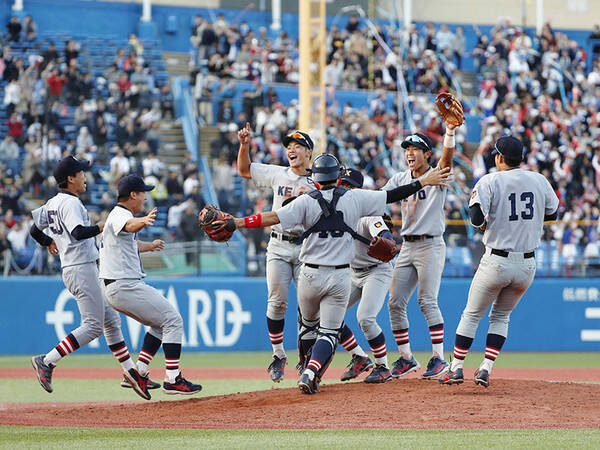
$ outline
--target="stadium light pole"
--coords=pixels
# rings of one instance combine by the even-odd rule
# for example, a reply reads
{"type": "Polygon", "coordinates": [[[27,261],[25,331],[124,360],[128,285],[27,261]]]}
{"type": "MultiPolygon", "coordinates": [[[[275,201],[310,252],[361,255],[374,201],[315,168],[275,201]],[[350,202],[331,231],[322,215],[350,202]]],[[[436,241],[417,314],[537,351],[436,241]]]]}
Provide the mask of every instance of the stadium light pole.
{"type": "Polygon", "coordinates": [[[143,0],[142,5],[142,14],[141,21],[144,22],[151,22],[152,18],[151,9],[151,0],[143,0]]]}
{"type": "Polygon", "coordinates": [[[272,0],[272,18],[271,29],[276,30],[282,29],[281,28],[281,0],[272,0]]]}
{"type": "Polygon", "coordinates": [[[299,0],[299,117],[298,124],[300,129],[310,131],[318,128],[320,132],[317,140],[317,150],[314,155],[322,153],[326,147],[325,98],[325,87],[324,72],[326,60],[325,49],[326,32],[325,27],[325,0],[299,0]],[[313,85],[313,75],[310,68],[316,64],[318,70],[319,81],[317,86],[313,85]],[[312,16],[312,5],[318,2],[318,13],[312,16]],[[313,114],[313,99],[315,99],[318,107],[318,114],[313,114]],[[318,52],[318,60],[314,61],[313,52],[316,48],[318,52]],[[313,26],[319,29],[317,35],[313,36],[313,26]]]}
{"type": "Polygon", "coordinates": [[[536,0],[536,31],[538,35],[540,35],[542,31],[544,23],[544,0],[536,0]]]}

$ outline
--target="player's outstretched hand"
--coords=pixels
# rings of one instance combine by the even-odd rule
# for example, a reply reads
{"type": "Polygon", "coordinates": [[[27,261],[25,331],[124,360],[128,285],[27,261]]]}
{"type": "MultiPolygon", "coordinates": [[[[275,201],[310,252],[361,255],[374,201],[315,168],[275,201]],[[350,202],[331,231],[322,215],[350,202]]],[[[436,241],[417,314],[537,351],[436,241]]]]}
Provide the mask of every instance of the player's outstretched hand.
{"type": "Polygon", "coordinates": [[[53,255],[57,255],[59,253],[55,242],[53,241],[47,248],[49,253],[53,255]]]}
{"type": "Polygon", "coordinates": [[[152,250],[150,251],[160,251],[164,249],[165,247],[165,243],[163,240],[157,239],[152,242],[152,250]]]}
{"type": "Polygon", "coordinates": [[[249,146],[251,138],[251,130],[249,122],[246,122],[246,123],[245,127],[238,131],[238,139],[240,143],[240,145],[245,146],[249,146]]]}
{"type": "Polygon", "coordinates": [[[157,212],[157,208],[155,207],[144,217],[143,218],[143,222],[145,226],[152,225],[154,224],[156,217],[157,212]]]}
{"type": "Polygon", "coordinates": [[[104,222],[101,222],[96,225],[99,227],[101,233],[103,232],[104,226],[104,222]]]}
{"type": "Polygon", "coordinates": [[[428,185],[433,186],[438,185],[448,187],[450,187],[448,183],[453,180],[451,171],[450,173],[451,168],[448,167],[441,169],[439,167],[435,167],[424,175],[419,180],[422,186],[426,186],[428,185]]]}

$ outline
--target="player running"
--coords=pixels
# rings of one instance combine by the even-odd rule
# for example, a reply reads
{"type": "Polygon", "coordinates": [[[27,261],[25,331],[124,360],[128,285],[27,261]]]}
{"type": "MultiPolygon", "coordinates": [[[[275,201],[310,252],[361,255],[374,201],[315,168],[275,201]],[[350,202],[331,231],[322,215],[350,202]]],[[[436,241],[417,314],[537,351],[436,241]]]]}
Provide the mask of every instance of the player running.
{"type": "MultiPolygon", "coordinates": [[[[444,321],[438,303],[438,296],[445,259],[446,247],[443,238],[445,227],[444,205],[447,191],[447,186],[429,186],[421,189],[410,197],[402,201],[402,230],[403,244],[395,264],[388,305],[392,330],[401,357],[393,363],[392,376],[397,378],[419,369],[420,365],[412,354],[409,339],[409,321],[407,315],[407,307],[410,298],[418,283],[417,296],[420,308],[427,320],[432,346],[432,356],[422,377],[426,379],[436,378],[449,367],[443,355],[444,321]]],[[[435,169],[430,166],[429,162],[433,149],[430,139],[422,133],[416,133],[405,138],[401,145],[406,150],[405,155],[409,170],[395,174],[382,189],[389,190],[423,176],[435,169]]],[[[455,146],[454,131],[455,126],[445,121],[446,131],[443,143],[443,149],[438,168],[451,168],[455,146]]]]}
{"type": "Polygon", "coordinates": [[[360,189],[350,190],[339,187],[340,166],[336,158],[328,153],[316,158],[312,166],[311,175],[317,190],[299,197],[279,210],[256,214],[250,217],[230,219],[215,222],[211,227],[222,227],[232,231],[238,228],[259,228],[280,224],[283,230],[302,228],[304,232],[300,238],[302,242],[299,258],[302,264],[298,285],[298,299],[301,315],[301,340],[315,344],[304,348],[310,348],[310,355],[298,383],[299,388],[303,393],[312,394],[318,391],[320,380],[333,357],[348,302],[351,287],[350,264],[353,258],[352,238],[358,238],[355,229],[361,216],[381,216],[385,211],[386,203],[396,202],[419,191],[424,185],[441,185],[450,178],[449,169],[431,171],[423,177],[389,191],[368,191],[360,189]]]}
{"type": "MultiPolygon", "coordinates": [[[[275,224],[272,229],[266,255],[266,275],[268,294],[266,317],[269,336],[273,351],[273,359],[268,368],[272,381],[278,382],[283,379],[287,356],[284,349],[283,339],[285,314],[287,309],[289,288],[292,281],[298,287],[299,262],[300,246],[292,242],[303,232],[300,226],[292,227],[284,232],[280,224],[275,224]]],[[[271,188],[273,192],[272,211],[280,210],[284,201],[314,189],[307,177],[307,170],[310,166],[310,161],[314,144],[308,134],[296,131],[286,136],[283,141],[290,167],[256,163],[251,163],[249,153],[251,138],[250,124],[246,123],[246,127],[237,132],[240,144],[237,162],[239,175],[254,181],[257,186],[271,188]]]]}
{"type": "Polygon", "coordinates": [[[104,297],[98,277],[98,249],[94,238],[104,229],[104,224],[91,225],[88,213],[78,196],[86,191],[85,172],[90,168],[89,164],[69,156],[61,160],[54,169],[53,175],[60,189],[59,193],[42,206],[32,212],[34,222],[30,231],[31,236],[41,245],[47,247],[52,254],[59,254],[62,268],[62,277],[68,291],[75,297],[81,316],[81,325],[71,332],[54,348],[44,355],[34,356],[31,360],[40,384],[48,392],[54,391],[51,384],[53,370],[58,362],[64,357],[97,338],[104,332],[108,346],[123,368],[124,376],[133,387],[136,393],[146,400],[151,399],[147,387],[135,367],[123,338],[119,314],[108,305],[104,297]],[[47,229],[49,234],[42,233],[47,229]]]}
{"type": "Polygon", "coordinates": [[[509,136],[499,138],[495,145],[495,162],[498,172],[484,175],[474,187],[469,204],[471,223],[484,231],[483,239],[486,249],[470,287],[467,303],[460,320],[455,338],[454,357],[449,371],[438,379],[441,384],[459,384],[464,381],[463,370],[464,360],[472,344],[479,322],[491,304],[490,323],[486,340],[485,358],[475,373],[474,383],[485,387],[489,387],[489,377],[494,363],[507,337],[510,315],[533,280],[536,271],[535,250],[540,244],[544,220],[556,220],[559,201],[548,180],[541,174],[521,169],[523,145],[519,139],[509,136]]]}
{"type": "Polygon", "coordinates": [[[100,265],[99,276],[105,287],[104,291],[108,302],[113,308],[151,328],[145,336],[137,367],[146,386],[151,383],[147,373],[149,362],[162,344],[166,366],[163,390],[166,394],[194,394],[200,392],[202,387],[183,378],[179,367],[183,334],[183,321],[179,313],[158,290],[140,280],[145,277],[140,256],[140,252],[159,251],[165,247],[164,241],[143,242],[138,240],[137,233],[147,226],[153,225],[156,215],[156,207],[145,217],[134,218],[134,215],[140,213],[147,194],[155,187],[146,185],[141,177],[131,174],[121,179],[118,184],[118,203],[109,214],[103,230],[100,252],[100,265]]]}

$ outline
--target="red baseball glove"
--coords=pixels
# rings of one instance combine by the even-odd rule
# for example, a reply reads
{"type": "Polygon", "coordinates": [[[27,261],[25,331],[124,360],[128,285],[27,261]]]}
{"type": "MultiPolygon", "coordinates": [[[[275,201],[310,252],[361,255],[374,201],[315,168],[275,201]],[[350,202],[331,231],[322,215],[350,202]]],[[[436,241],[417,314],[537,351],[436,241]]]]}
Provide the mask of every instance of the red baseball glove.
{"type": "Polygon", "coordinates": [[[206,205],[200,212],[198,216],[199,225],[211,240],[218,242],[226,242],[231,238],[236,228],[234,222],[233,217],[229,214],[219,210],[212,205],[206,205]],[[220,224],[215,224],[216,221],[224,221],[220,224]]]}
{"type": "Polygon", "coordinates": [[[399,251],[396,245],[395,241],[385,238],[377,236],[372,240],[368,250],[367,254],[372,257],[380,260],[384,262],[387,262],[393,259],[399,251]]]}

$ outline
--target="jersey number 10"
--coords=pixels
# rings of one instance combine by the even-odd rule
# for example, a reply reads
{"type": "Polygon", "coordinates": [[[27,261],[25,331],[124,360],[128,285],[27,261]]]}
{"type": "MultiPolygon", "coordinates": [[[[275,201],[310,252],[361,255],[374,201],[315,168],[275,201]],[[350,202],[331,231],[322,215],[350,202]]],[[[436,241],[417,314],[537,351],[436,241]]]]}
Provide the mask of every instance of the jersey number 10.
{"type": "MultiPolygon", "coordinates": [[[[532,220],[534,213],[534,209],[533,205],[534,201],[534,194],[531,192],[524,192],[520,194],[520,199],[524,204],[524,209],[520,214],[521,218],[525,220],[532,220]]],[[[511,193],[508,197],[510,203],[510,207],[511,213],[509,216],[509,221],[515,221],[519,219],[519,215],[517,213],[517,198],[515,193],[511,193]]]]}

